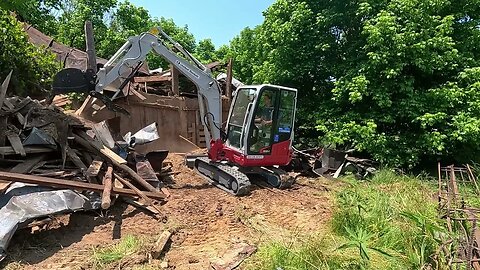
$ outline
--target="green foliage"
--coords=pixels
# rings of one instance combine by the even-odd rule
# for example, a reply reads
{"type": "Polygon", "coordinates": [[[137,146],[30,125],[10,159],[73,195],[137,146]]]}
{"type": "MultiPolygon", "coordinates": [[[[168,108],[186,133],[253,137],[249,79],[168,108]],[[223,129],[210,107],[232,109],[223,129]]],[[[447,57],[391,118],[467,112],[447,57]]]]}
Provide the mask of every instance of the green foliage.
{"type": "Polygon", "coordinates": [[[437,262],[433,256],[442,242],[448,238],[444,222],[438,218],[436,204],[432,197],[436,188],[435,183],[418,177],[412,177],[400,176],[389,170],[381,170],[370,182],[358,182],[353,178],[343,179],[348,185],[337,191],[334,212],[328,228],[318,236],[308,237],[298,237],[280,242],[267,243],[261,246],[257,254],[246,269],[405,269],[431,269],[444,269],[443,261],[437,262]]]}
{"type": "Polygon", "coordinates": [[[7,1],[0,1],[0,8],[6,10],[11,11],[16,13],[20,20],[28,22],[35,27],[42,30],[45,34],[50,35],[56,33],[58,25],[55,20],[55,15],[51,11],[60,7],[61,0],[9,0],[7,1]]]}
{"type": "Polygon", "coordinates": [[[370,250],[384,255],[384,260],[390,264],[389,269],[424,269],[429,266],[435,266],[437,262],[431,260],[446,233],[443,222],[437,217],[436,206],[430,195],[434,193],[435,186],[421,179],[398,176],[390,171],[382,170],[369,183],[355,183],[350,187],[338,193],[337,198],[337,209],[334,214],[332,224],[332,231],[348,240],[341,247],[357,247],[361,258],[369,260],[370,250]]]}
{"type": "Polygon", "coordinates": [[[298,134],[301,143],[320,136],[316,143],[332,144],[342,147],[353,147],[388,165],[397,166],[414,166],[422,160],[444,157],[454,158],[458,161],[476,160],[479,149],[479,96],[476,91],[480,81],[478,69],[480,49],[477,45],[480,40],[479,17],[480,6],[474,0],[449,1],[398,0],[392,1],[378,0],[346,1],[278,0],[264,13],[265,21],[253,30],[247,28],[230,44],[230,53],[236,61],[235,74],[245,81],[259,83],[270,82],[299,88],[298,134]]]}
{"type": "Polygon", "coordinates": [[[55,56],[51,53],[42,48],[36,47],[28,42],[28,38],[26,34],[23,30],[22,25],[12,16],[6,10],[0,9],[0,79],[3,80],[12,69],[13,75],[11,80],[9,89],[19,95],[26,95],[37,96],[45,94],[41,92],[50,89],[51,77],[59,70],[59,66],[55,60],[55,56]]]}
{"type": "Polygon", "coordinates": [[[142,240],[137,237],[131,235],[127,235],[114,245],[108,247],[96,249],[93,250],[93,257],[92,255],[93,263],[97,269],[105,269],[106,265],[119,261],[126,257],[130,256],[141,250],[143,246],[142,240]]]}

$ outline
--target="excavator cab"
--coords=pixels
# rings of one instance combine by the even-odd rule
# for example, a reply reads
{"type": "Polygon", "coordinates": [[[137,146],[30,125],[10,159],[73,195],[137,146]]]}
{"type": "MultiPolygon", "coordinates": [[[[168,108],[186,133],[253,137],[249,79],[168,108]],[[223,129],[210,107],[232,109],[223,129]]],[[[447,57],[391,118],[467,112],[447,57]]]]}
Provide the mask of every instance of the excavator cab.
{"type": "Polygon", "coordinates": [[[293,135],[296,104],[297,91],[296,89],[272,85],[259,85],[257,86],[243,86],[237,89],[229,115],[226,129],[227,133],[226,148],[230,148],[235,154],[233,158],[235,162],[243,166],[262,166],[285,165],[289,163],[291,158],[291,146],[293,139],[293,135]]]}

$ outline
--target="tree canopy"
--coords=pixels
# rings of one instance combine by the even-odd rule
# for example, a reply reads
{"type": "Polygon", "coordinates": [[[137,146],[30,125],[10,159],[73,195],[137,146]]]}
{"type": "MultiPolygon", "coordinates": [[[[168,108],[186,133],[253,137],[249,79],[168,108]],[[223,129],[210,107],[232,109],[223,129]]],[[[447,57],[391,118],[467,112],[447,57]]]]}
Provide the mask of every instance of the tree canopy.
{"type": "Polygon", "coordinates": [[[299,89],[299,132],[315,127],[318,132],[318,143],[340,147],[353,147],[370,155],[385,164],[397,166],[413,166],[423,160],[432,160],[441,156],[452,157],[459,161],[477,160],[475,152],[479,151],[480,125],[479,96],[480,74],[478,41],[480,37],[479,18],[480,5],[474,1],[401,0],[323,1],[277,0],[265,13],[265,22],[254,30],[247,28],[232,42],[231,47],[237,65],[236,70],[241,79],[258,83],[267,82],[288,85],[299,89]]]}
{"type": "MultiPolygon", "coordinates": [[[[264,12],[264,22],[258,26],[245,29],[227,45],[216,49],[210,38],[197,42],[186,26],[179,26],[171,19],[152,17],[149,12],[126,1],[108,0],[59,0],[25,1],[15,0],[0,4],[1,9],[15,11],[19,17],[68,45],[84,49],[83,22],[88,19],[94,23],[98,55],[108,59],[130,36],[138,34],[158,25],[204,63],[234,58],[234,75],[245,83],[275,83],[299,89],[296,138],[299,145],[328,145],[340,148],[353,148],[387,165],[408,167],[441,157],[464,161],[477,160],[476,152],[480,150],[480,70],[480,37],[479,18],[480,4],[475,0],[444,1],[434,0],[356,0],[347,1],[278,0],[264,12]]],[[[166,66],[165,62],[153,57],[148,59],[151,67],[166,66]]],[[[7,14],[3,11],[2,20],[10,20],[7,14]]]]}

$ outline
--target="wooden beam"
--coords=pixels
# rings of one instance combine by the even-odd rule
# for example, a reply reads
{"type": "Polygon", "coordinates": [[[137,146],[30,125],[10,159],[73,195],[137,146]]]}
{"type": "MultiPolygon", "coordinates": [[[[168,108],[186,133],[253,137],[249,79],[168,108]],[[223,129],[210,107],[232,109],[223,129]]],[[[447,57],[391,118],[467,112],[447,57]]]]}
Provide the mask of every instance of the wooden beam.
{"type": "Polygon", "coordinates": [[[103,164],[103,161],[99,158],[94,158],[96,159],[92,162],[87,170],[86,175],[88,177],[95,177],[98,175],[103,164]]]}
{"type": "Polygon", "coordinates": [[[178,70],[172,65],[171,66],[171,71],[172,81],[171,79],[172,85],[172,92],[173,92],[175,96],[179,96],[179,74],[180,74],[178,70]]]}
{"type": "Polygon", "coordinates": [[[13,70],[11,70],[2,84],[0,90],[0,110],[3,106],[4,100],[5,100],[6,94],[13,70]]]}
{"type": "Polygon", "coordinates": [[[104,186],[104,189],[102,193],[102,199],[101,206],[103,210],[110,208],[111,204],[111,200],[110,195],[111,197],[112,183],[112,178],[113,168],[112,166],[108,166],[107,170],[103,178],[102,182],[104,186]]]}
{"type": "Polygon", "coordinates": [[[233,60],[231,57],[227,66],[226,88],[226,92],[225,94],[231,101],[232,97],[232,88],[233,70],[233,60]]]}
{"type": "MultiPolygon", "coordinates": [[[[6,172],[0,171],[0,177],[3,181],[18,182],[33,184],[37,184],[42,186],[46,186],[63,189],[64,188],[70,189],[87,190],[99,192],[102,192],[104,189],[103,185],[87,183],[82,182],[51,178],[32,175],[28,175],[16,173],[6,172]]],[[[121,195],[132,196],[138,196],[133,190],[113,187],[112,189],[112,193],[121,195]]],[[[151,198],[163,200],[165,197],[165,195],[159,192],[144,192],[145,195],[151,198]]]]}
{"type": "Polygon", "coordinates": [[[11,172],[16,173],[22,173],[20,174],[28,173],[40,162],[46,159],[46,155],[44,154],[25,160],[24,162],[17,165],[13,168],[9,171],[11,172]]]}
{"type": "Polygon", "coordinates": [[[7,137],[10,143],[16,154],[19,154],[24,157],[26,156],[26,153],[22,143],[18,134],[11,132],[10,131],[7,135],[7,137]]]}
{"type": "Polygon", "coordinates": [[[153,205],[152,204],[152,202],[150,198],[145,195],[143,191],[140,190],[135,186],[131,183],[120,176],[118,174],[114,173],[115,179],[119,181],[123,184],[131,189],[141,198],[146,202],[143,203],[147,206],[153,205]]]}
{"type": "Polygon", "coordinates": [[[96,53],[95,47],[94,38],[93,26],[91,21],[86,21],[84,26],[85,34],[86,45],[87,61],[87,69],[93,70],[93,74],[97,72],[96,53]]]}
{"type": "Polygon", "coordinates": [[[141,185],[148,190],[152,192],[158,192],[155,188],[141,177],[132,169],[127,165],[127,161],[122,158],[112,151],[104,146],[105,145],[100,145],[86,139],[89,136],[84,133],[80,135],[75,133],[75,139],[79,144],[88,149],[92,149],[95,152],[100,155],[107,160],[109,160],[116,168],[121,170],[129,174],[132,179],[141,185]]]}
{"type": "Polygon", "coordinates": [[[160,82],[171,81],[173,77],[169,76],[163,76],[155,75],[153,76],[135,77],[133,79],[134,82],[137,83],[160,82]]]}
{"type": "MultiPolygon", "coordinates": [[[[38,146],[25,146],[24,149],[26,153],[26,154],[30,154],[47,153],[56,151],[56,150],[51,148],[38,146]]],[[[4,147],[0,147],[0,155],[15,155],[16,153],[12,146],[5,146],[4,147]]]]}
{"type": "MultiPolygon", "coordinates": [[[[25,119],[23,115],[19,112],[16,112],[15,114],[17,118],[17,119],[21,126],[24,126],[25,124],[25,119]]],[[[9,99],[5,99],[4,102],[5,106],[9,108],[10,110],[14,110],[15,109],[15,105],[13,105],[13,104],[9,99]]]]}

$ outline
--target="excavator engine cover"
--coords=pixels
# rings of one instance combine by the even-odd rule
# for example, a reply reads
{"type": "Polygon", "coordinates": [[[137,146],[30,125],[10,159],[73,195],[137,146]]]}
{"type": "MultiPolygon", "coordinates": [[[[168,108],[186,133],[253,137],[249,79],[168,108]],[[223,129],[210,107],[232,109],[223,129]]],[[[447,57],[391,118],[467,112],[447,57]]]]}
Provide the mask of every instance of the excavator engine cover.
{"type": "Polygon", "coordinates": [[[75,92],[78,93],[88,93],[95,89],[95,84],[96,76],[90,69],[85,72],[78,69],[72,68],[68,68],[60,71],[54,76],[53,81],[52,88],[55,95],[75,92]]]}

